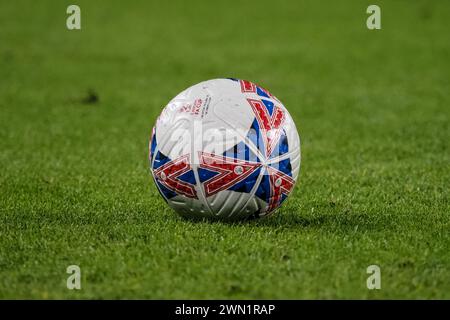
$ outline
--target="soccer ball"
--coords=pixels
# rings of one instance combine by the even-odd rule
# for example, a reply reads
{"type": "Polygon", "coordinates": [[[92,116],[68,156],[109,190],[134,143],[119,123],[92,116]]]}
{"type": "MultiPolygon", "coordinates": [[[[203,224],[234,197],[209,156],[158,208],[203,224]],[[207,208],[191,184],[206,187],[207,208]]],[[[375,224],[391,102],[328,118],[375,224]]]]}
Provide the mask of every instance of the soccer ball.
{"type": "Polygon", "coordinates": [[[274,212],[292,192],[299,174],[300,164],[300,140],[295,124],[283,104],[267,90],[249,81],[229,78],[209,80],[195,85],[182,92],[170,101],[159,116],[153,129],[149,150],[149,157],[152,176],[161,195],[174,210],[185,217],[213,217],[225,220],[232,220],[266,216],[274,212]]]}

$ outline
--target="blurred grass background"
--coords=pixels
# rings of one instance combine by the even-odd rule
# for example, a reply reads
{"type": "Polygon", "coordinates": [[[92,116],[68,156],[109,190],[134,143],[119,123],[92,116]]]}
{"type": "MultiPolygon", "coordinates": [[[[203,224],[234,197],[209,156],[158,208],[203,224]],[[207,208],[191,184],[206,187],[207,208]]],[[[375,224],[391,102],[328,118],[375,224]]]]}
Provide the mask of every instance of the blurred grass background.
{"type": "Polygon", "coordinates": [[[381,8],[382,30],[373,31],[366,29],[366,8],[372,1],[324,1],[188,1],[76,1],[81,8],[81,31],[66,30],[68,1],[0,1],[0,298],[434,298],[450,298],[449,115],[450,44],[448,40],[450,1],[376,1],[381,8]],[[243,224],[193,223],[180,219],[163,202],[150,178],[147,163],[147,145],[152,125],[165,104],[182,89],[203,80],[221,77],[244,78],[263,85],[282,100],[296,121],[302,140],[302,169],[295,192],[279,212],[270,219],[243,224]],[[82,269],[82,291],[71,291],[66,288],[66,266],[77,263],[82,269]],[[383,289],[371,291],[366,288],[366,267],[372,264],[381,266],[383,289]]]}

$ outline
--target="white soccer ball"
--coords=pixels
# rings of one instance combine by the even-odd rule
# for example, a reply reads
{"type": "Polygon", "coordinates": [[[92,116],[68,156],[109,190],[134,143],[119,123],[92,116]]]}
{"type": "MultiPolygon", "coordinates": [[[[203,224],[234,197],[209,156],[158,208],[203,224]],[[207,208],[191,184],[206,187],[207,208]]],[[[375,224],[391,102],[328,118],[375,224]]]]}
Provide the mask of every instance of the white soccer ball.
{"type": "Polygon", "coordinates": [[[300,164],[300,139],[295,125],[287,110],[279,100],[265,89],[249,81],[234,79],[214,79],[197,84],[183,91],[170,101],[158,118],[152,134],[149,157],[151,171],[156,185],[162,196],[175,211],[186,217],[213,217],[227,220],[266,216],[274,211],[292,192],[299,174],[300,164]]]}

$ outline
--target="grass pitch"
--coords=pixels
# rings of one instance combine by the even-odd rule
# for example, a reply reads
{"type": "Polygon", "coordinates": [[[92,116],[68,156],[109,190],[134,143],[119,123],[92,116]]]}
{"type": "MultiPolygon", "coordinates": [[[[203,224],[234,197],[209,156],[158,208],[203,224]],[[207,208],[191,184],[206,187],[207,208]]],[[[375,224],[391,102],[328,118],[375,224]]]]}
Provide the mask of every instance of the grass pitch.
{"type": "Polygon", "coordinates": [[[65,24],[68,1],[1,1],[0,14],[0,298],[291,298],[450,298],[450,219],[449,192],[450,176],[449,77],[450,69],[448,31],[450,3],[445,1],[379,1],[383,29],[371,32],[366,27],[368,1],[293,1],[185,2],[109,2],[76,1],[81,8],[81,31],[67,31],[65,24]],[[233,224],[184,221],[165,205],[150,178],[147,161],[147,146],[151,128],[162,107],[179,91],[204,79],[234,77],[254,81],[268,88],[283,101],[295,120],[302,139],[302,166],[296,190],[274,217],[261,221],[233,224]],[[66,289],[66,267],[73,264],[81,266],[82,290],[66,289]],[[381,290],[366,289],[367,267],[373,264],[381,266],[381,290]]]}

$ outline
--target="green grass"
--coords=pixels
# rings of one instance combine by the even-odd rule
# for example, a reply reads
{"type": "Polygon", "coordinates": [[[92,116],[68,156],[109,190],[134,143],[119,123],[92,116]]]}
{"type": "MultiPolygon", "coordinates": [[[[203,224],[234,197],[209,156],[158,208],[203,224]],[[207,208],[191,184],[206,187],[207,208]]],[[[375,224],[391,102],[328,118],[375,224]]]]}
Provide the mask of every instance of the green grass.
{"type": "Polygon", "coordinates": [[[65,27],[67,1],[1,1],[0,12],[0,298],[376,298],[450,298],[450,168],[449,25],[450,5],[448,1],[377,1],[382,10],[382,30],[370,31],[365,27],[366,9],[372,1],[285,1],[193,2],[95,2],[77,1],[82,11],[82,31],[68,31],[65,27]],[[284,206],[271,218],[249,223],[189,222],[178,217],[163,201],[150,178],[147,161],[147,148],[151,127],[162,108],[177,92],[200,81],[219,77],[235,77],[252,80],[267,87],[284,102],[297,124],[302,140],[302,168],[296,189],[284,206]],[[82,267],[82,291],[66,289],[66,266],[74,264],[82,267]],[[382,267],[382,290],[366,289],[366,268],[373,263],[382,267]],[[100,97],[97,103],[85,102],[89,89],[100,97]]]}

